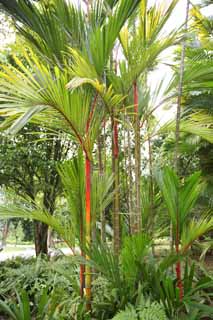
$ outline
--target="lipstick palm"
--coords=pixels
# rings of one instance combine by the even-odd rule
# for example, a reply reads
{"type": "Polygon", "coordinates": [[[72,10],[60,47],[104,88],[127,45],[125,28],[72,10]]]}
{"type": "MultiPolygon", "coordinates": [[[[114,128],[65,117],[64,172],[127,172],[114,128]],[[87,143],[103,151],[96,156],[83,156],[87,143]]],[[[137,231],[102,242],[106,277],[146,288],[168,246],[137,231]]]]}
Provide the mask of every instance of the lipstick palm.
{"type": "Polygon", "coordinates": [[[131,220],[131,229],[133,233],[139,232],[141,228],[141,132],[141,124],[140,122],[144,115],[145,111],[141,105],[140,87],[146,86],[147,77],[150,70],[151,70],[158,64],[160,54],[169,47],[173,46],[178,39],[178,34],[176,30],[171,30],[166,36],[164,33],[164,28],[174,9],[178,1],[174,0],[166,7],[163,2],[159,5],[156,3],[150,6],[149,1],[145,0],[146,1],[141,1],[137,17],[138,21],[127,27],[121,31],[120,38],[126,62],[127,67],[121,69],[121,78],[123,78],[123,84],[124,92],[128,93],[132,87],[134,110],[134,120],[133,122],[135,138],[135,207],[134,214],[131,220]]]}
{"type": "Polygon", "coordinates": [[[107,110],[111,117],[113,124],[114,162],[116,167],[115,172],[115,187],[117,191],[115,197],[116,209],[114,213],[114,223],[115,239],[114,243],[115,251],[119,251],[120,244],[119,205],[119,198],[118,191],[119,187],[118,178],[118,136],[117,127],[116,110],[120,103],[121,99],[114,98],[114,92],[111,86],[107,87],[103,80],[107,75],[107,66],[117,38],[121,29],[127,20],[137,7],[140,1],[137,0],[133,1],[122,1],[117,2],[110,15],[103,19],[101,10],[97,11],[97,15],[99,16],[98,22],[94,25],[93,23],[85,45],[83,52],[79,52],[72,50],[73,61],[72,68],[73,79],[69,83],[67,87],[72,90],[82,85],[89,84],[96,90],[96,96],[100,95],[103,100],[107,110]]]}
{"type": "MultiPolygon", "coordinates": [[[[199,219],[190,220],[190,214],[195,205],[204,186],[201,180],[200,173],[195,173],[189,177],[183,182],[179,179],[174,171],[170,168],[166,168],[158,177],[158,183],[164,199],[168,212],[170,216],[175,240],[175,246],[176,254],[179,256],[187,253],[194,241],[204,234],[213,229],[213,220],[210,214],[199,219]]],[[[181,301],[184,295],[181,271],[181,262],[177,261],[176,268],[177,286],[179,289],[180,299],[181,301]]]]}
{"type": "MultiPolygon", "coordinates": [[[[28,64],[27,68],[17,57],[15,60],[18,67],[12,67],[2,66],[3,71],[1,72],[0,79],[1,84],[0,97],[2,113],[7,114],[15,114],[12,118],[16,119],[8,131],[11,133],[15,133],[19,130],[34,116],[41,112],[36,120],[43,121],[47,126],[57,127],[70,133],[73,140],[80,145],[87,159],[91,160],[93,145],[98,133],[103,116],[103,111],[97,109],[91,113],[91,109],[92,94],[88,91],[83,92],[80,90],[71,93],[65,88],[69,78],[69,73],[65,70],[63,73],[57,66],[52,70],[49,66],[44,64],[31,50],[29,54],[25,52],[23,54],[28,64]]],[[[87,207],[90,200],[87,191],[85,200],[87,207]]],[[[88,221],[88,227],[87,231],[89,236],[89,229],[90,221],[88,221]]],[[[87,184],[87,188],[91,187],[87,184]]],[[[8,119],[5,123],[8,124],[8,119]]]]}
{"type": "MultiPolygon", "coordinates": [[[[77,15],[75,10],[69,11],[65,1],[61,0],[54,0],[50,6],[42,5],[40,10],[34,5],[27,0],[13,1],[9,4],[6,1],[2,0],[1,4],[17,22],[17,27],[25,38],[50,64],[51,68],[46,68],[39,63],[39,74],[31,64],[32,70],[37,76],[39,81],[35,80],[28,70],[22,64],[21,68],[25,75],[24,80],[19,71],[20,78],[27,84],[26,92],[24,92],[24,88],[20,88],[20,79],[13,89],[10,81],[10,85],[6,85],[5,81],[3,82],[2,91],[2,102],[6,107],[6,97],[4,94],[5,90],[11,92],[10,105],[19,107],[18,112],[23,111],[27,112],[12,126],[12,130],[16,130],[32,117],[37,112],[46,110],[48,106],[53,109],[70,130],[74,138],[81,146],[84,152],[86,160],[85,166],[86,182],[86,213],[87,227],[86,231],[88,245],[90,240],[91,200],[91,156],[92,146],[98,130],[103,113],[98,111],[97,100],[97,93],[93,99],[89,90],[84,91],[80,90],[74,93],[64,94],[65,86],[64,80],[68,74],[65,70],[65,76],[60,73],[62,66],[66,69],[66,61],[72,59],[72,56],[66,55],[68,46],[77,47],[83,50],[87,57],[92,60],[99,77],[103,77],[104,69],[107,64],[116,39],[123,25],[139,3],[139,0],[129,1],[120,0],[116,3],[97,1],[101,6],[96,6],[96,9],[100,7],[104,4],[110,5],[114,14],[109,17],[105,15],[103,19],[96,19],[91,29],[89,26],[87,37],[81,37],[81,30],[85,30],[83,25],[78,21],[82,22],[82,14],[77,15]],[[81,112],[75,112],[75,107],[70,108],[71,101],[74,97],[79,101],[75,106],[84,105],[83,118],[81,112]],[[29,102],[34,107],[27,110],[23,110],[23,104],[29,107],[29,102]],[[77,36],[77,40],[70,31],[70,28],[77,36]],[[78,42],[83,39],[85,42],[83,46],[78,42]],[[78,23],[72,28],[73,21],[78,23]],[[58,67],[53,67],[52,63],[58,65],[58,67]],[[51,69],[54,69],[52,76],[51,69]],[[61,37],[61,33],[66,35],[61,37]],[[34,101],[34,96],[38,98],[34,101]],[[60,106],[56,105],[59,101],[60,106]],[[44,98],[43,102],[40,98],[44,98]],[[20,28],[20,21],[22,24],[20,28]]],[[[1,78],[5,80],[8,76],[14,79],[13,74],[18,73],[17,69],[11,72],[7,68],[1,78]]],[[[87,295],[89,304],[90,296],[90,285],[91,279],[89,268],[87,274],[88,286],[87,295]]],[[[111,90],[109,90],[107,97],[111,102],[114,98],[111,90]]],[[[84,21],[86,27],[87,18],[84,21]]],[[[29,63],[30,57],[27,58],[29,63]]],[[[100,12],[102,17],[102,9],[100,12]]]]}

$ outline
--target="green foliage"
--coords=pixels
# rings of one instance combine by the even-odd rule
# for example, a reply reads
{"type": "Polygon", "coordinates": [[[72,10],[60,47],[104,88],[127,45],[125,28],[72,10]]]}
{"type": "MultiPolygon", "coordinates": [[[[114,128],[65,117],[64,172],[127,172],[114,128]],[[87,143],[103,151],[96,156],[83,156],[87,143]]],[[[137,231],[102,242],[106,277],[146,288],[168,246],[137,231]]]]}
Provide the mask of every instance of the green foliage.
{"type": "Polygon", "coordinates": [[[42,320],[46,319],[51,320],[57,319],[60,320],[66,319],[60,315],[60,305],[54,296],[48,295],[48,289],[42,290],[37,302],[36,309],[31,311],[31,306],[30,302],[29,297],[26,291],[22,290],[21,294],[16,293],[17,297],[17,303],[12,303],[11,305],[7,305],[4,301],[0,301],[0,308],[5,314],[10,316],[10,319],[17,320],[30,320],[36,318],[42,320]]]}
{"type": "MultiPolygon", "coordinates": [[[[59,170],[63,185],[65,189],[66,198],[68,202],[69,210],[73,226],[73,232],[75,232],[77,238],[80,239],[80,218],[83,222],[84,231],[85,229],[85,203],[84,199],[85,191],[85,182],[84,167],[85,165],[81,149],[78,153],[78,156],[72,158],[72,160],[65,162],[59,166],[59,170]]],[[[95,170],[92,175],[92,185],[91,204],[92,220],[94,228],[96,228],[95,224],[100,218],[101,211],[104,210],[112,203],[114,191],[112,191],[112,188],[114,180],[112,175],[106,173],[101,176],[95,170]]]]}
{"type": "Polygon", "coordinates": [[[52,263],[40,258],[34,259],[35,258],[29,259],[18,258],[10,260],[1,263],[1,268],[0,277],[1,283],[0,294],[1,298],[5,298],[9,299],[13,298],[14,294],[14,287],[19,293],[23,289],[27,291],[31,299],[39,292],[47,286],[50,292],[53,288],[57,289],[61,282],[60,290],[66,292],[68,294],[72,292],[72,288],[70,282],[63,275],[59,276],[57,272],[56,274],[56,269],[66,265],[68,267],[70,264],[63,259],[57,260],[52,263]]]}
{"type": "Polygon", "coordinates": [[[129,306],[124,310],[126,311],[121,311],[112,319],[115,320],[123,320],[127,319],[142,320],[167,320],[167,318],[164,309],[161,304],[155,301],[151,303],[150,298],[146,300],[142,297],[141,301],[140,302],[137,306],[133,307],[134,306],[129,306]]]}
{"type": "MultiPolygon", "coordinates": [[[[55,258],[50,261],[41,258],[33,259],[35,258],[29,259],[18,258],[6,261],[1,263],[0,281],[1,281],[0,295],[2,303],[1,306],[8,306],[13,312],[18,309],[17,313],[21,313],[21,304],[23,303],[29,305],[32,318],[36,315],[36,319],[64,319],[75,319],[75,313],[78,314],[85,312],[85,306],[78,296],[79,294],[79,284],[78,275],[79,269],[67,257],[61,257],[59,258],[55,258]],[[19,296],[18,301],[16,291],[19,296]],[[19,297],[22,302],[19,302],[19,297]]],[[[0,311],[4,311],[2,307],[0,311]]]]}
{"type": "Polygon", "coordinates": [[[199,219],[193,220],[188,223],[190,213],[194,206],[197,201],[202,189],[203,189],[204,185],[201,181],[199,172],[193,174],[189,177],[182,183],[173,170],[167,167],[158,177],[158,182],[166,204],[169,215],[170,215],[173,227],[174,230],[178,230],[179,236],[182,242],[182,248],[181,250],[183,254],[187,251],[194,241],[204,234],[213,229],[213,220],[209,213],[207,217],[202,217],[199,219]]]}
{"type": "Polygon", "coordinates": [[[68,45],[75,46],[80,46],[85,36],[85,22],[84,17],[81,11],[76,9],[76,7],[62,0],[57,0],[51,1],[51,6],[43,1],[39,1],[39,4],[35,2],[30,2],[27,0],[23,0],[19,1],[13,0],[9,2],[4,0],[1,0],[0,2],[3,7],[14,19],[16,27],[27,42],[49,63],[53,62],[61,66],[64,62],[68,45]]]}

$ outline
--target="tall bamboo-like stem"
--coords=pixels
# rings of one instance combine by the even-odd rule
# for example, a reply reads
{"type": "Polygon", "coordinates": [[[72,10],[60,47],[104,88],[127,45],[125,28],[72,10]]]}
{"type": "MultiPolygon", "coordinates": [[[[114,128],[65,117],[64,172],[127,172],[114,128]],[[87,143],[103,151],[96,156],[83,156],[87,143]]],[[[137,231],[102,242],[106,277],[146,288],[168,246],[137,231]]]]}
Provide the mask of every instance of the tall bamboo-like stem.
{"type": "MultiPolygon", "coordinates": [[[[83,214],[81,211],[80,218],[80,235],[81,251],[81,256],[84,257],[85,257],[85,255],[83,250],[84,242],[85,244],[84,237],[84,227],[83,218],[83,214]]],[[[85,280],[85,265],[81,264],[80,267],[80,295],[82,299],[84,294],[85,280]]]]}
{"type": "MultiPolygon", "coordinates": [[[[85,190],[86,196],[85,202],[86,212],[86,244],[90,249],[91,245],[91,193],[91,176],[92,164],[88,151],[85,151],[85,174],[86,186],[85,190]]],[[[91,284],[92,280],[91,271],[91,267],[88,265],[86,265],[85,270],[85,280],[86,302],[86,306],[88,311],[92,310],[91,309],[91,284]]],[[[86,134],[88,134],[92,118],[97,104],[98,94],[96,93],[91,109],[87,123],[86,130],[86,134]]],[[[87,254],[86,259],[89,260],[89,256],[87,254]]]]}
{"type": "MultiPolygon", "coordinates": [[[[177,109],[176,118],[176,129],[175,134],[176,140],[175,145],[175,149],[174,164],[176,172],[178,173],[179,163],[179,147],[180,131],[181,109],[181,102],[183,90],[183,80],[184,76],[185,60],[186,43],[186,39],[185,38],[182,44],[181,60],[180,65],[180,75],[178,89],[177,109]]],[[[179,215],[180,217],[179,208],[179,195],[176,203],[177,203],[176,221],[175,240],[175,247],[177,255],[179,254],[180,238],[180,226],[179,215]]],[[[179,260],[176,265],[176,269],[177,285],[179,289],[180,295],[180,300],[182,300],[184,295],[181,274],[181,264],[179,260]]],[[[186,9],[186,15],[184,27],[184,35],[186,36],[188,30],[188,26],[189,10],[190,2],[191,1],[187,0],[186,9]]]]}
{"type": "MultiPolygon", "coordinates": [[[[130,221],[130,215],[129,198],[129,193],[128,176],[128,163],[127,165],[128,159],[128,141],[127,132],[124,127],[124,135],[123,139],[124,143],[124,164],[123,177],[124,185],[123,183],[125,194],[126,199],[125,199],[127,206],[127,210],[128,214],[127,217],[128,219],[129,233],[131,233],[130,226],[131,226],[130,221]]],[[[127,115],[125,111],[125,124],[127,121],[127,115]]]]}
{"type": "Polygon", "coordinates": [[[120,250],[120,202],[119,181],[119,152],[118,131],[118,123],[113,114],[111,119],[112,123],[112,132],[113,136],[112,143],[112,166],[114,177],[114,189],[115,189],[113,205],[113,220],[114,240],[114,252],[117,256],[118,255],[120,250]]]}
{"type": "MultiPolygon", "coordinates": [[[[113,242],[114,252],[117,256],[118,255],[120,251],[121,242],[120,235],[120,198],[119,177],[119,152],[118,131],[118,123],[116,118],[115,117],[115,110],[112,110],[111,116],[112,134],[112,169],[114,177],[114,188],[113,211],[113,227],[114,237],[113,242]]],[[[110,61],[110,66],[112,71],[114,69],[116,74],[118,65],[117,61],[118,57],[118,47],[116,50],[115,66],[113,67],[113,54],[111,54],[110,61]]]]}
{"type": "MultiPolygon", "coordinates": [[[[153,220],[154,212],[154,190],[153,173],[153,166],[152,149],[152,143],[151,138],[149,132],[149,124],[147,120],[148,139],[148,143],[149,165],[150,184],[149,186],[150,188],[149,194],[150,198],[150,215],[153,220]]],[[[152,247],[153,255],[154,253],[154,243],[152,247]]],[[[152,226],[154,225],[154,221],[152,221],[152,226]]],[[[153,227],[152,229],[152,235],[153,233],[153,227]]]]}
{"type": "Polygon", "coordinates": [[[130,223],[130,231],[132,235],[133,233],[133,232],[132,228],[134,224],[133,206],[132,188],[133,183],[132,174],[132,161],[131,144],[131,139],[130,130],[129,127],[127,132],[128,148],[128,175],[129,181],[128,185],[129,193],[129,205],[130,223]]]}
{"type": "MultiPolygon", "coordinates": [[[[99,176],[102,177],[103,177],[104,171],[104,166],[102,156],[103,141],[102,141],[103,136],[99,136],[98,141],[98,158],[99,176]]],[[[102,204],[101,203],[99,204],[101,209],[100,210],[101,229],[101,239],[103,243],[106,241],[106,226],[105,211],[101,208],[102,204]]]]}
{"type": "MultiPolygon", "coordinates": [[[[90,246],[91,242],[91,161],[88,157],[88,155],[84,155],[86,156],[85,163],[85,167],[86,187],[86,191],[85,189],[86,195],[86,243],[88,247],[90,246]]],[[[87,310],[91,310],[91,270],[90,266],[86,265],[85,270],[85,280],[86,300],[87,310]]],[[[89,260],[89,256],[86,256],[87,260],[89,260]]]]}
{"type": "Polygon", "coordinates": [[[138,97],[138,88],[137,83],[135,80],[133,84],[134,105],[135,121],[134,119],[135,139],[135,190],[136,194],[135,209],[135,215],[134,224],[132,229],[134,234],[140,232],[141,228],[141,193],[140,195],[141,187],[141,170],[140,166],[141,160],[141,156],[140,135],[140,127],[139,112],[138,108],[139,104],[138,97]]]}

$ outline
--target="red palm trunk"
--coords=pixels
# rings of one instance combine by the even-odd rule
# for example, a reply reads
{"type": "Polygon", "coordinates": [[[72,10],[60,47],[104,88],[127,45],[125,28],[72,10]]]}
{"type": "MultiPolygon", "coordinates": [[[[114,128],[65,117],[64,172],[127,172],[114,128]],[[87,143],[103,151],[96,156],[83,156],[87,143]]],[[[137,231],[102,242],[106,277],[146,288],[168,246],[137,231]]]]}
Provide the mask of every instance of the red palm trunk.
{"type": "MultiPolygon", "coordinates": [[[[91,161],[86,154],[85,170],[86,180],[86,242],[87,246],[90,246],[91,240],[91,161]]],[[[85,271],[86,271],[85,278],[86,299],[87,305],[87,310],[91,310],[91,271],[89,266],[86,266],[85,271]]],[[[86,258],[88,259],[88,255],[86,258]]]]}
{"type": "MultiPolygon", "coordinates": [[[[85,203],[86,205],[86,244],[90,249],[91,241],[91,161],[88,155],[88,153],[85,149],[85,169],[86,191],[85,189],[86,195],[85,203]]],[[[86,302],[87,310],[90,311],[91,309],[91,270],[90,266],[86,265],[85,270],[85,282],[86,298],[86,302]]],[[[97,102],[98,94],[96,93],[91,109],[87,123],[86,128],[86,133],[88,134],[90,126],[95,109],[97,102]]],[[[86,256],[86,259],[89,260],[89,256],[86,256]]]]}
{"type": "MultiPolygon", "coordinates": [[[[177,282],[177,286],[179,289],[179,294],[180,300],[182,300],[184,295],[182,279],[181,274],[181,264],[179,260],[176,264],[176,274],[177,282]]],[[[176,250],[176,254],[179,255],[179,230],[177,230],[175,242],[176,242],[175,244],[176,250]]]]}

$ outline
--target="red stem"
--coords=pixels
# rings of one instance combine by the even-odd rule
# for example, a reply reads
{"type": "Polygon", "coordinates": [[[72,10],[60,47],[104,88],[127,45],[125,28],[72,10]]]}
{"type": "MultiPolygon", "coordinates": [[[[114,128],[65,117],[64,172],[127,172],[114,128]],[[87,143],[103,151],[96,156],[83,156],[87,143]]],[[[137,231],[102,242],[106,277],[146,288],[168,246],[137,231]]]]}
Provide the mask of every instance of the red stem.
{"type": "MultiPolygon", "coordinates": [[[[91,163],[90,159],[86,156],[85,168],[86,182],[86,239],[87,245],[90,245],[91,239],[91,163]]],[[[90,311],[91,309],[91,276],[90,267],[86,265],[86,273],[85,277],[86,303],[87,310],[90,311]]]]}
{"type": "MultiPolygon", "coordinates": [[[[179,260],[176,264],[176,272],[177,282],[177,286],[179,289],[179,293],[180,301],[182,301],[184,295],[182,279],[181,274],[181,264],[179,260]]],[[[179,254],[179,237],[177,237],[176,240],[176,252],[178,256],[179,254]]]]}
{"type": "Polygon", "coordinates": [[[86,170],[86,223],[90,223],[91,221],[91,203],[90,199],[91,191],[91,176],[90,178],[91,170],[91,165],[90,161],[88,157],[86,157],[85,172],[86,170]]]}
{"type": "MultiPolygon", "coordinates": [[[[86,207],[86,243],[89,247],[90,246],[91,240],[91,161],[88,156],[88,153],[85,153],[85,170],[86,188],[85,193],[86,191],[86,197],[85,201],[86,207]]],[[[86,301],[86,307],[89,312],[91,309],[91,271],[89,266],[85,266],[85,281],[86,301]]],[[[95,108],[97,104],[98,93],[96,93],[91,109],[87,123],[86,128],[86,133],[88,134],[91,122],[94,112],[95,108]]],[[[89,259],[88,256],[85,258],[89,259]]]]}

